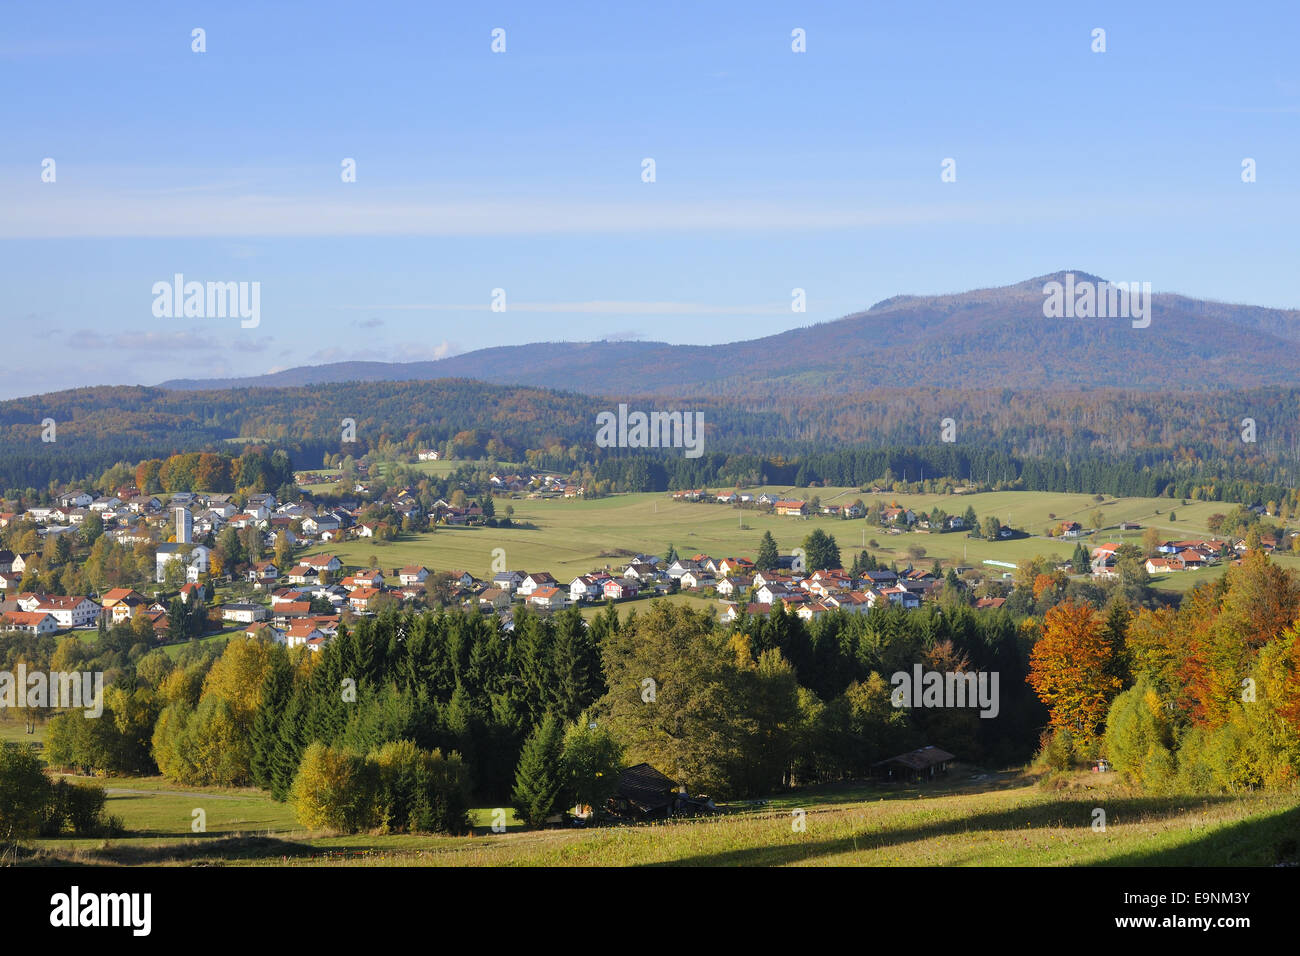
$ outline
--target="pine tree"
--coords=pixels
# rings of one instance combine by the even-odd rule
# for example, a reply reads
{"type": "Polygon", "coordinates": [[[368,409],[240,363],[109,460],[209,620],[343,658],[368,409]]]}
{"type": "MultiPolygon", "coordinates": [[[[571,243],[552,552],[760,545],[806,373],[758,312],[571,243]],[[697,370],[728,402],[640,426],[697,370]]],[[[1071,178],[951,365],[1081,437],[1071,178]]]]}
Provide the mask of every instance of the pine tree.
{"type": "Polygon", "coordinates": [[[303,753],[306,747],[306,736],[303,732],[302,723],[306,715],[305,688],[300,688],[290,698],[279,724],[277,739],[270,760],[270,784],[273,799],[283,802],[289,799],[294,779],[296,778],[303,753]]]}
{"type": "Polygon", "coordinates": [[[1087,552],[1081,543],[1077,543],[1072,558],[1072,562],[1075,573],[1080,574],[1085,574],[1089,573],[1090,565],[1087,552]]]}
{"type": "Polygon", "coordinates": [[[563,750],[563,728],[553,715],[548,713],[536,727],[525,742],[516,770],[512,801],[517,812],[529,826],[540,826],[554,811],[565,783],[561,758],[563,750]]]}
{"type": "Polygon", "coordinates": [[[252,751],[250,766],[253,781],[256,786],[268,790],[273,789],[275,758],[279,743],[280,719],[293,692],[291,667],[286,651],[278,644],[271,660],[271,666],[264,683],[261,704],[256,714],[250,736],[252,751]]]}
{"type": "Polygon", "coordinates": [[[755,562],[755,570],[764,571],[775,570],[779,565],[779,553],[776,542],[770,531],[765,531],[760,543],[755,562]]]}

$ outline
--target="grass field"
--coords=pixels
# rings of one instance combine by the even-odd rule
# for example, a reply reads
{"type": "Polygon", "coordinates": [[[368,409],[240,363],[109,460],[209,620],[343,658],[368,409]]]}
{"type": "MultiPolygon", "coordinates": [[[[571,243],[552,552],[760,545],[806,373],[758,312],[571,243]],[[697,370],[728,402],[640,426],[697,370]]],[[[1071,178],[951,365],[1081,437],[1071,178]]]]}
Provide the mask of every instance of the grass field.
{"type": "MultiPolygon", "coordinates": [[[[963,533],[933,534],[914,532],[893,535],[862,520],[781,517],[724,505],[675,502],[664,493],[627,494],[592,500],[532,499],[496,500],[497,515],[504,516],[506,505],[513,507],[517,528],[447,527],[388,544],[365,539],[317,547],[307,553],[334,552],[348,565],[365,566],[373,554],[384,569],[417,563],[439,570],[462,569],[480,577],[490,577],[495,549],[502,549],[508,568],[549,571],[563,582],[594,568],[618,568],[635,552],[663,554],[671,542],[683,556],[701,552],[717,557],[754,556],[764,531],[771,531],[782,551],[789,554],[816,527],[835,535],[847,563],[864,546],[882,560],[909,563],[908,548],[923,547],[926,555],[915,563],[927,566],[937,557],[947,564],[980,565],[985,559],[1016,563],[1040,554],[1067,559],[1077,542],[1040,536],[1046,527],[1068,519],[1087,525],[1090,514],[1101,509],[1107,522],[1099,534],[1081,540],[1090,549],[1096,542],[1140,542],[1142,531],[1117,532],[1120,522],[1154,525],[1164,538],[1209,537],[1207,518],[1232,507],[1220,502],[1192,502],[1185,506],[1169,499],[1108,499],[1099,505],[1090,495],[1037,492],[998,492],[964,495],[871,496],[854,488],[760,489],[808,499],[817,494],[823,503],[882,500],[927,512],[936,506],[960,514],[970,504],[981,518],[992,515],[1032,536],[1002,541],[969,538],[963,533]],[[1172,504],[1178,520],[1167,521],[1172,504]]],[[[1195,572],[1180,572],[1155,579],[1154,586],[1179,591],[1223,573],[1221,567],[1195,572]]],[[[1279,554],[1278,562],[1300,569],[1300,558],[1279,554]]]]}
{"type": "Polygon", "coordinates": [[[1269,865],[1296,857],[1295,835],[1300,831],[1300,797],[1277,795],[1153,797],[1133,794],[1110,774],[1075,773],[1062,789],[1048,790],[1021,772],[986,773],[957,765],[948,781],[923,787],[864,784],[822,788],[730,809],[719,816],[657,825],[525,830],[508,810],[506,832],[491,833],[492,807],[475,810],[473,836],[309,834],[296,825],[289,808],[256,791],[184,790],[157,778],[98,781],[109,787],[108,812],[120,816],[132,833],[118,840],[37,840],[46,859],[90,863],[220,863],[266,865],[319,865],[324,862],[367,865],[533,866],[720,865],[1020,866],[1025,865],[1269,865]],[[207,832],[196,834],[191,828],[196,808],[205,811],[207,832]],[[1105,832],[1093,828],[1096,807],[1106,811],[1105,832]],[[795,828],[796,811],[802,811],[803,830],[795,828]]]}

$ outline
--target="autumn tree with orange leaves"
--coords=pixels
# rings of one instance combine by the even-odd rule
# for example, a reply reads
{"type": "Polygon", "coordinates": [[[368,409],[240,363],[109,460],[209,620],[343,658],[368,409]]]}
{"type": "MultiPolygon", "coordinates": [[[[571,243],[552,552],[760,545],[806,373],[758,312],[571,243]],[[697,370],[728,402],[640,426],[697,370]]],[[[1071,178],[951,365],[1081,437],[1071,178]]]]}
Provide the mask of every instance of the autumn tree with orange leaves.
{"type": "Polygon", "coordinates": [[[1041,636],[1032,648],[1027,681],[1048,709],[1052,728],[1068,730],[1078,741],[1091,743],[1100,736],[1110,702],[1121,690],[1122,682],[1114,673],[1114,648],[1092,609],[1088,606],[1066,601],[1052,608],[1045,615],[1041,636]]]}

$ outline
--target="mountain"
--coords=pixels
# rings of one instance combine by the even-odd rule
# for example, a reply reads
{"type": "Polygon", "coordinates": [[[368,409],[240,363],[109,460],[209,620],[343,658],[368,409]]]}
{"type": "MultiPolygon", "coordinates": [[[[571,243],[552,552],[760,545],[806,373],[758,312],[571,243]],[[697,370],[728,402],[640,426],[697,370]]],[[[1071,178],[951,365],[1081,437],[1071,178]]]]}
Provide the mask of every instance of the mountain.
{"type": "MultiPolygon", "coordinates": [[[[462,378],[497,384],[568,390],[590,395],[721,395],[740,401],[760,401],[777,393],[807,397],[873,387],[908,387],[1070,389],[1109,386],[1142,390],[1205,390],[1293,384],[1300,373],[1300,312],[1199,300],[1164,292],[1152,296],[1149,327],[1135,329],[1128,318],[1045,318],[1044,284],[1067,281],[1064,271],[1008,286],[941,295],[899,295],[843,318],[756,339],[711,346],[673,345],[655,342],[544,343],[486,348],[436,361],[407,363],[353,362],[301,367],[249,378],[167,381],[159,387],[176,390],[301,386],[349,381],[402,381],[462,378]]],[[[1105,281],[1084,271],[1073,271],[1073,283],[1105,281]]]]}

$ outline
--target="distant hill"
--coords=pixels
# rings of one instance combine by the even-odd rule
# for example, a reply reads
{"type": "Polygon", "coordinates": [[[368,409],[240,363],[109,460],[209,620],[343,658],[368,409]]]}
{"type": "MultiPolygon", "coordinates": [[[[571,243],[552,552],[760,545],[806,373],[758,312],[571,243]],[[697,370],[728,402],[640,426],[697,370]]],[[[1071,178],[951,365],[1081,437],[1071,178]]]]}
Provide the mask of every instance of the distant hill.
{"type": "MultiPolygon", "coordinates": [[[[1198,300],[1175,294],[1155,294],[1149,328],[1134,328],[1127,319],[1044,318],[1044,283],[1065,280],[1062,272],[1004,287],[933,296],[899,295],[841,319],[746,341],[706,347],[648,342],[544,343],[488,348],[436,361],[408,363],[352,362],[300,367],[243,379],[171,380],[159,387],[177,390],[299,386],[352,381],[380,382],[462,378],[497,384],[558,389],[592,395],[710,395],[742,400],[762,400],[778,393],[810,398],[869,387],[914,387],[1046,389],[1108,387],[1143,390],[1209,390],[1295,384],[1300,374],[1300,312],[1198,300]]],[[[1089,273],[1074,271],[1075,280],[1102,281],[1089,273]]]]}

